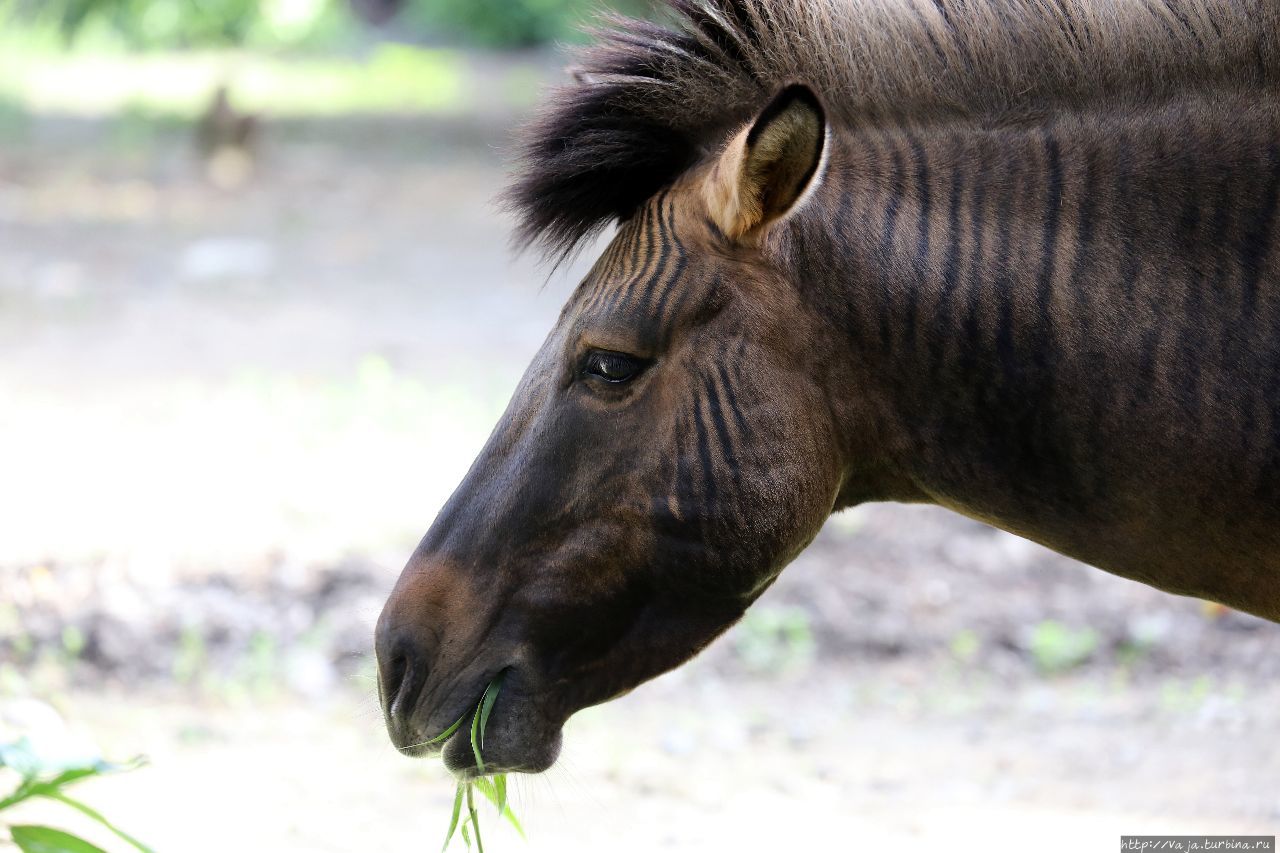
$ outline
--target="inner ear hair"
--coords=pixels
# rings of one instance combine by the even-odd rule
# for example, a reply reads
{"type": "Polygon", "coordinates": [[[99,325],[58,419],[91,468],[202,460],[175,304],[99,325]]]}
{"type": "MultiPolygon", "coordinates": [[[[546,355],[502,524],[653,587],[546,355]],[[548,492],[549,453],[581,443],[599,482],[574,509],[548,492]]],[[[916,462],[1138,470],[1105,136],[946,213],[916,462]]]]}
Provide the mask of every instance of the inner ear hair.
{"type": "Polygon", "coordinates": [[[802,84],[793,84],[783,89],[760,114],[750,128],[733,139],[722,155],[710,179],[716,186],[709,186],[707,196],[713,207],[712,212],[725,234],[737,238],[757,233],[790,212],[813,180],[822,161],[826,140],[825,112],[813,91],[802,84]]]}
{"type": "Polygon", "coordinates": [[[748,154],[744,161],[744,182],[758,187],[761,218],[784,215],[799,198],[818,167],[822,154],[825,130],[820,107],[797,99],[767,123],[757,122],[747,137],[748,154]]]}

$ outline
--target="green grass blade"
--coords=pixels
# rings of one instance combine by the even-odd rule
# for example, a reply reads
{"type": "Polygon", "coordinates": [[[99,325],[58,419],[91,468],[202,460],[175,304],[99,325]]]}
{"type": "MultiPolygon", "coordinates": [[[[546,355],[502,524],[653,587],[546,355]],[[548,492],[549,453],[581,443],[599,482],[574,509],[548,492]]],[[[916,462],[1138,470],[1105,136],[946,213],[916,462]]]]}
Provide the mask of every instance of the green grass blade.
{"type": "Polygon", "coordinates": [[[511,825],[523,840],[529,840],[520,821],[516,816],[513,810],[507,809],[505,813],[505,817],[510,825],[511,825]]]}
{"type": "Polygon", "coordinates": [[[416,745],[421,746],[432,745],[448,739],[451,736],[457,731],[467,716],[465,714],[447,728],[444,732],[431,739],[416,745]]]}
{"type": "Polygon", "coordinates": [[[42,783],[47,786],[57,788],[68,786],[84,779],[104,775],[107,770],[94,766],[68,770],[42,783]]]}
{"type": "Polygon", "coordinates": [[[16,825],[8,828],[13,842],[23,853],[106,853],[101,848],[69,833],[43,826],[16,825]]]}
{"type": "MultiPolygon", "coordinates": [[[[7,796],[0,799],[0,811],[8,808],[26,799],[37,796],[49,796],[49,792],[67,787],[82,780],[112,773],[129,771],[143,766],[146,760],[142,758],[136,758],[127,763],[117,764],[100,761],[93,764],[64,770],[49,778],[43,780],[39,780],[40,770],[30,769],[35,765],[27,765],[28,770],[19,786],[7,796]]],[[[23,772],[17,763],[6,763],[4,754],[0,753],[0,766],[8,766],[23,772]]]]}
{"type": "Polygon", "coordinates": [[[485,767],[481,753],[484,735],[490,713],[495,702],[502,683],[502,674],[488,684],[484,692],[472,720],[471,735],[471,741],[478,774],[484,775],[485,767]]]}
{"type": "Polygon", "coordinates": [[[66,769],[51,778],[44,780],[41,784],[62,789],[82,780],[112,774],[136,770],[146,765],[148,760],[140,755],[127,762],[121,763],[115,763],[104,761],[98,761],[90,765],[66,769]]]}
{"type": "Polygon", "coordinates": [[[476,766],[476,773],[482,776],[485,772],[485,769],[478,740],[479,726],[480,716],[478,710],[473,716],[471,730],[471,743],[476,766]]]}
{"type": "Polygon", "coordinates": [[[473,829],[475,834],[477,853],[484,853],[484,850],[477,811],[474,804],[473,786],[467,786],[467,805],[471,823],[473,829]]]}
{"type": "Polygon", "coordinates": [[[504,674],[499,674],[487,687],[482,697],[478,713],[479,721],[480,746],[483,747],[484,736],[491,711],[502,685],[504,674]]]}
{"type": "Polygon", "coordinates": [[[497,795],[495,804],[501,817],[505,812],[507,804],[507,777],[505,773],[503,774],[497,774],[494,778],[494,787],[497,795]]]}
{"type": "MultiPolygon", "coordinates": [[[[469,851],[473,833],[478,853],[484,852],[478,812],[475,805],[474,790],[478,788],[497,808],[500,817],[504,816],[520,835],[525,838],[523,827],[507,803],[508,780],[506,774],[495,774],[493,778],[485,778],[486,769],[482,753],[483,741],[489,718],[504,679],[501,674],[488,684],[471,716],[470,737],[476,768],[476,778],[458,784],[450,826],[442,850],[446,850],[455,833],[460,832],[469,851]],[[466,816],[462,817],[462,799],[466,798],[466,816]]],[[[443,733],[427,743],[435,743],[448,738],[460,727],[465,717],[456,722],[443,733]]]]}
{"type": "Polygon", "coordinates": [[[0,810],[6,809],[36,795],[36,789],[40,786],[34,779],[27,779],[22,782],[17,789],[13,791],[10,795],[0,800],[0,810]]]}
{"type": "Polygon", "coordinates": [[[500,797],[497,782],[501,779],[505,789],[506,774],[498,774],[490,779],[478,779],[474,781],[475,787],[496,806],[500,808],[500,815],[506,819],[523,839],[527,840],[527,836],[520,822],[513,809],[505,806],[505,802],[500,797]]]}
{"type": "Polygon", "coordinates": [[[442,849],[442,853],[447,850],[452,839],[458,828],[464,793],[464,783],[459,783],[457,787],[450,823],[442,849]]]}
{"type": "Polygon", "coordinates": [[[153,853],[152,849],[114,825],[100,813],[85,804],[66,795],[56,788],[49,787],[36,793],[39,795],[59,802],[78,811],[97,822],[142,853],[153,853]]]}

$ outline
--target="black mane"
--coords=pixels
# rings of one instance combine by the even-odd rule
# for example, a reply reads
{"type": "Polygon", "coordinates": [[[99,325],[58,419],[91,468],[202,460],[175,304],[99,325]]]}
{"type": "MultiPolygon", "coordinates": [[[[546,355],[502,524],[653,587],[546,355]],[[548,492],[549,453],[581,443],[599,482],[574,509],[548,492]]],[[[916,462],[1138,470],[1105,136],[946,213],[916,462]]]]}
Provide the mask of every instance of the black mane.
{"type": "Polygon", "coordinates": [[[1194,84],[1275,87],[1280,77],[1280,0],[664,0],[676,23],[672,27],[613,17],[582,56],[573,81],[556,89],[537,118],[524,131],[515,181],[503,198],[519,219],[515,242],[522,247],[537,245],[558,261],[609,223],[626,218],[755,113],[783,83],[802,80],[820,93],[835,121],[917,120],[1044,109],[1045,105],[1124,98],[1131,104],[1194,84]]]}
{"type": "MultiPolygon", "coordinates": [[[[749,110],[727,98],[719,105],[690,103],[687,111],[656,110],[657,103],[644,103],[648,94],[664,102],[694,67],[716,76],[735,77],[731,91],[742,101],[742,78],[732,73],[742,54],[733,50],[735,42],[701,11],[698,3],[673,0],[670,4],[687,24],[701,23],[725,50],[714,51],[687,30],[668,28],[642,21],[614,17],[609,28],[592,31],[598,42],[581,56],[581,64],[573,70],[574,82],[555,89],[542,113],[525,129],[520,159],[523,168],[505,198],[521,217],[516,239],[521,248],[537,243],[559,260],[611,221],[624,220],[693,164],[702,148],[724,128],[749,116],[749,110]]],[[[728,8],[744,4],[716,3],[728,8]]],[[[766,90],[753,87],[762,98],[766,90]]]]}

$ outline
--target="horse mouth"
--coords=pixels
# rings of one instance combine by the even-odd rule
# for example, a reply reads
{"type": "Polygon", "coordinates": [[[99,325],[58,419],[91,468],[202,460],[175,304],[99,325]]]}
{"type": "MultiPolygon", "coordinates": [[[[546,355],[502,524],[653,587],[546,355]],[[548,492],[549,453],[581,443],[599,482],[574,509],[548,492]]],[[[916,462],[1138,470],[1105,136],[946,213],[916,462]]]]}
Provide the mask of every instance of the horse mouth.
{"type": "Polygon", "coordinates": [[[523,692],[511,668],[500,672],[502,685],[492,703],[483,733],[477,719],[488,685],[495,683],[494,679],[486,679],[474,698],[444,724],[432,718],[433,732],[424,725],[420,727],[411,719],[388,720],[388,732],[398,751],[406,756],[420,758],[440,754],[445,768],[458,779],[465,780],[481,775],[476,754],[483,764],[483,774],[518,772],[535,773],[548,769],[559,755],[562,721],[552,721],[534,698],[523,692]]]}
{"type": "Polygon", "coordinates": [[[554,763],[559,754],[562,736],[559,728],[545,730],[510,724],[505,725],[491,716],[489,730],[480,749],[483,766],[483,775],[479,770],[469,731],[457,733],[446,742],[442,755],[444,767],[458,780],[469,780],[478,776],[500,773],[538,773],[546,770],[554,763]]]}
{"type": "Polygon", "coordinates": [[[433,736],[422,734],[420,730],[410,722],[397,723],[389,718],[387,723],[388,733],[396,750],[407,757],[416,758],[428,757],[441,752],[453,741],[459,738],[469,741],[470,721],[474,712],[468,711],[452,725],[448,726],[433,736]]]}
{"type": "Polygon", "coordinates": [[[388,700],[383,697],[384,720],[389,738],[399,753],[412,758],[426,757],[442,752],[449,743],[460,738],[469,743],[471,724],[483,694],[481,690],[466,704],[450,704],[454,712],[443,719],[439,713],[424,713],[420,706],[421,692],[425,685],[417,684],[410,695],[401,693],[388,700]]]}

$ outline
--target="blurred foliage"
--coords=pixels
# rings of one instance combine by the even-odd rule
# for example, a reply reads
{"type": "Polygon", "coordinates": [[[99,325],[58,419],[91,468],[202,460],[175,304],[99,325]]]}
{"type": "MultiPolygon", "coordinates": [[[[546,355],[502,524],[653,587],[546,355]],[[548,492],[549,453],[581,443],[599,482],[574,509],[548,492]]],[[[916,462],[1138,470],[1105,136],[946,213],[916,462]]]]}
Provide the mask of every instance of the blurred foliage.
{"type": "Polygon", "coordinates": [[[968,664],[974,661],[981,649],[982,641],[978,633],[971,629],[966,628],[960,631],[953,636],[950,643],[951,652],[960,663],[968,664]]]}
{"type": "MultiPolygon", "coordinates": [[[[112,764],[93,757],[72,758],[41,747],[30,739],[24,737],[11,743],[0,743],[0,769],[7,769],[17,776],[17,782],[12,791],[0,798],[0,811],[4,811],[30,800],[43,799],[60,803],[97,823],[142,853],[151,853],[149,847],[117,827],[99,812],[67,794],[66,789],[85,780],[135,768],[142,764],[141,758],[125,764],[112,764]]],[[[25,853],[103,853],[101,848],[79,837],[58,829],[44,826],[9,824],[0,821],[0,825],[7,829],[11,843],[25,853]]]]}
{"type": "Polygon", "coordinates": [[[600,0],[420,0],[408,3],[403,15],[409,23],[424,31],[446,33],[493,46],[531,46],[561,40],[574,40],[584,25],[589,25],[603,12],[613,11],[640,16],[650,11],[652,4],[643,0],[611,0],[607,3],[600,0]]]}
{"type": "Polygon", "coordinates": [[[774,673],[805,670],[816,657],[816,643],[809,614],[802,608],[791,606],[759,606],[749,610],[734,630],[734,645],[739,659],[749,670],[759,673],[774,673]]]}
{"type": "Polygon", "coordinates": [[[15,0],[13,0],[0,0],[0,17],[32,29],[48,28],[67,41],[119,42],[131,50],[252,45],[261,46],[319,46],[343,42],[369,26],[384,26],[391,35],[411,41],[458,41],[497,47],[522,47],[575,38],[581,26],[607,10],[641,15],[652,9],[652,0],[15,0]]]}
{"type": "Polygon", "coordinates": [[[1040,671],[1046,674],[1060,674],[1086,663],[1098,649],[1101,638],[1096,631],[1089,627],[1077,628],[1051,620],[1047,620],[1036,625],[1030,633],[1028,645],[1030,653],[1040,671]]]}
{"type": "Polygon", "coordinates": [[[318,41],[338,34],[346,23],[342,7],[332,0],[141,0],[0,0],[0,8],[8,19],[40,36],[42,30],[51,30],[67,41],[102,43],[119,42],[129,49],[220,47],[250,44],[287,45],[318,41]]]}
{"type": "Polygon", "coordinates": [[[258,50],[230,56],[212,51],[165,51],[138,56],[87,50],[55,55],[11,49],[12,41],[0,36],[0,140],[21,132],[30,114],[43,112],[87,116],[116,116],[121,133],[147,132],[165,119],[193,120],[207,107],[216,87],[225,83],[233,86],[233,104],[244,111],[268,113],[274,117],[402,113],[439,113],[462,108],[467,80],[464,57],[454,49],[425,49],[390,43],[379,45],[358,58],[344,55],[275,56],[258,50]]]}

